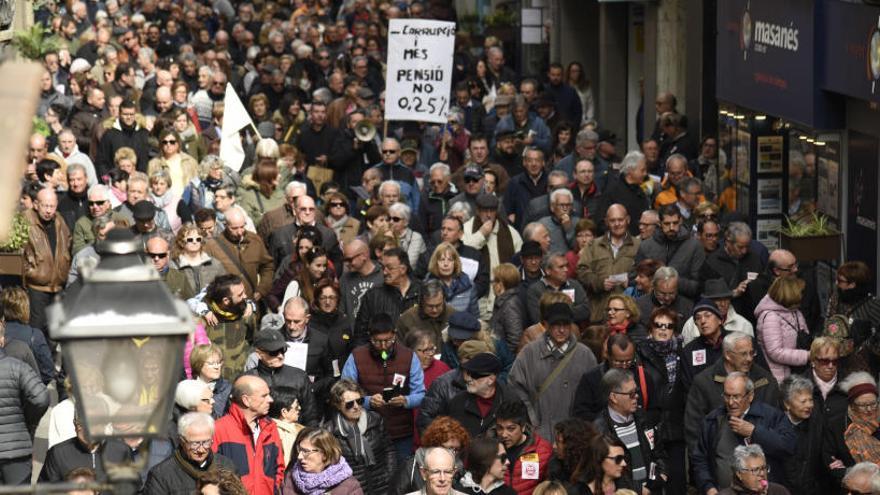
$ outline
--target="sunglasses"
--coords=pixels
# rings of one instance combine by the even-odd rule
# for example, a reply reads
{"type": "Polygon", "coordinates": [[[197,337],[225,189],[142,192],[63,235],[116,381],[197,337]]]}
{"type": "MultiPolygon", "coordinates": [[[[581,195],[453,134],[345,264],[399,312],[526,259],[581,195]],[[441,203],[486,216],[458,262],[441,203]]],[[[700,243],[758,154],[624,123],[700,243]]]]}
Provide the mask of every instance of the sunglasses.
{"type": "Polygon", "coordinates": [[[92,206],[100,206],[106,203],[108,201],[106,200],[100,200],[98,201],[88,201],[88,205],[91,207],[92,206]]]}
{"type": "Polygon", "coordinates": [[[161,143],[164,145],[170,145],[177,144],[177,141],[175,140],[163,140],[161,143]]]}
{"type": "Polygon", "coordinates": [[[358,399],[348,401],[344,403],[344,406],[346,410],[351,410],[357,407],[355,406],[360,407],[362,398],[358,398],[358,399]]]}
{"type": "Polygon", "coordinates": [[[400,222],[404,219],[401,217],[391,216],[390,219],[391,221],[397,223],[395,222],[400,222]]]}
{"type": "Polygon", "coordinates": [[[654,323],[653,326],[654,328],[670,330],[674,329],[674,325],[671,323],[654,323]]]}
{"type": "Polygon", "coordinates": [[[168,254],[167,252],[159,253],[154,253],[148,252],[147,254],[150,258],[157,259],[162,259],[167,258],[168,254]]]}
{"type": "Polygon", "coordinates": [[[385,154],[395,154],[399,151],[395,150],[382,150],[382,153],[385,154]]]}
{"type": "Polygon", "coordinates": [[[330,202],[329,205],[332,208],[340,207],[344,207],[345,205],[344,203],[340,202],[330,202]]]}
{"type": "Polygon", "coordinates": [[[264,353],[270,356],[275,357],[285,354],[285,350],[286,349],[282,348],[274,351],[271,351],[263,350],[264,353]]]}
{"type": "Polygon", "coordinates": [[[605,459],[613,460],[615,464],[619,465],[623,463],[626,459],[625,455],[621,454],[622,455],[610,456],[606,456],[605,459]]]}
{"type": "Polygon", "coordinates": [[[201,243],[203,239],[202,237],[188,237],[184,240],[188,243],[201,243]]]}
{"type": "Polygon", "coordinates": [[[816,363],[822,366],[836,366],[838,362],[838,359],[817,358],[816,363]]]}
{"type": "Polygon", "coordinates": [[[463,179],[465,183],[476,183],[480,181],[480,178],[471,177],[467,177],[463,179]]]}

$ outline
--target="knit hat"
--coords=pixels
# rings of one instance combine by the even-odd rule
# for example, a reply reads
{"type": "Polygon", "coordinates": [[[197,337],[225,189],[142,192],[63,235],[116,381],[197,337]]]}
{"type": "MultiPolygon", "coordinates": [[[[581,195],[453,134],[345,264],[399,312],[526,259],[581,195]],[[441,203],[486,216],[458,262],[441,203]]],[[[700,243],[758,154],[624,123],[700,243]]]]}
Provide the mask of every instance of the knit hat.
{"type": "Polygon", "coordinates": [[[722,313],[717,306],[712,300],[704,298],[699,301],[697,305],[694,306],[692,314],[694,317],[698,313],[702,311],[707,311],[711,312],[716,315],[719,319],[723,319],[722,313]]]}
{"type": "Polygon", "coordinates": [[[878,389],[874,384],[870,383],[860,383],[850,388],[848,392],[848,398],[849,402],[854,402],[859,396],[871,393],[876,396],[878,393],[878,389]]]}
{"type": "Polygon", "coordinates": [[[465,340],[473,338],[474,334],[481,329],[480,322],[474,316],[467,312],[455,312],[448,318],[448,335],[450,339],[461,340],[465,340]]]}

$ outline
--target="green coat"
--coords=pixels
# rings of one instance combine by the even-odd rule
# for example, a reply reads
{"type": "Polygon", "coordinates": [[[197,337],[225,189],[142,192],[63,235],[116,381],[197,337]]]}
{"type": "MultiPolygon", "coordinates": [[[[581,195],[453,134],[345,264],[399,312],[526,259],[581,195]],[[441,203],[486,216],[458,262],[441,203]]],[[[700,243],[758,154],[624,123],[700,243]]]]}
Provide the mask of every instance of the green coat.
{"type": "Polygon", "coordinates": [[[249,317],[228,321],[221,319],[217,325],[213,327],[205,324],[207,335],[211,342],[222,349],[224,361],[222,371],[222,377],[231,382],[240,374],[244,372],[245,365],[247,357],[250,352],[250,343],[257,328],[257,316],[253,314],[249,317]]]}
{"type": "Polygon", "coordinates": [[[260,192],[259,185],[252,178],[250,174],[243,175],[241,186],[237,189],[237,203],[244,209],[255,225],[259,225],[264,213],[280,207],[286,203],[286,199],[284,191],[283,181],[279,182],[279,186],[272,192],[271,196],[267,197],[260,192]]]}

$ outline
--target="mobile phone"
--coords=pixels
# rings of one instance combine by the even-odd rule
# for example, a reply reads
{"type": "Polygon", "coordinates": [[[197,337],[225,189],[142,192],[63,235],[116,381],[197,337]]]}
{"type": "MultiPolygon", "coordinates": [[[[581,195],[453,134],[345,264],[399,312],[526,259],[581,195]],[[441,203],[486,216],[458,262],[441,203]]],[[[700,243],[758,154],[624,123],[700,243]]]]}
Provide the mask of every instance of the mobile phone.
{"type": "Polygon", "coordinates": [[[395,389],[396,388],[390,387],[388,388],[384,388],[382,393],[382,397],[385,402],[389,402],[391,399],[397,395],[395,389]]]}

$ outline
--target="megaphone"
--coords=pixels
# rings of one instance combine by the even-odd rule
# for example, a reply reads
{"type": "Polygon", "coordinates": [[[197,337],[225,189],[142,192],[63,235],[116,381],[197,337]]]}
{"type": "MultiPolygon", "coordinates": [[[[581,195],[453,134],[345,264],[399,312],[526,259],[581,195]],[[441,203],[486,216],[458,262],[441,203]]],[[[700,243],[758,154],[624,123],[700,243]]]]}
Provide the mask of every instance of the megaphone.
{"type": "Polygon", "coordinates": [[[355,125],[354,132],[355,136],[359,141],[364,142],[368,142],[372,141],[375,136],[377,131],[374,125],[370,122],[366,120],[361,120],[355,125]]]}

